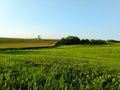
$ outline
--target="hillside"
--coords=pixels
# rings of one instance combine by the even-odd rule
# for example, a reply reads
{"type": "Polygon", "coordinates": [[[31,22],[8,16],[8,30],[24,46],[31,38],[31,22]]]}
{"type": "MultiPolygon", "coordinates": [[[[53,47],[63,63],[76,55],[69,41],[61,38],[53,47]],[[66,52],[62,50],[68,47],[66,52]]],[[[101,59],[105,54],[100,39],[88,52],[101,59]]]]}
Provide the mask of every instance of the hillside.
{"type": "Polygon", "coordinates": [[[21,48],[30,48],[45,47],[50,47],[55,45],[58,40],[52,39],[39,39],[41,40],[33,39],[29,39],[15,38],[0,38],[0,49],[6,49],[21,48]]]}

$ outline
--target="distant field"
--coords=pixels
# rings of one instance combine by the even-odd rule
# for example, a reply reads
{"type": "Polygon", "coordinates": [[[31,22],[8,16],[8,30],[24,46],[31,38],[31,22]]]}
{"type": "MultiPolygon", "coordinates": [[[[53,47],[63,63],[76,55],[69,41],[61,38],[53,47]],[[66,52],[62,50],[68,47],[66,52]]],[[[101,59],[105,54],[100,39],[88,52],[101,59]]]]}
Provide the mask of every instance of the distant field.
{"type": "Polygon", "coordinates": [[[120,46],[118,45],[99,45],[101,46],[93,45],[70,45],[68,46],[62,46],[53,48],[49,48],[29,50],[0,50],[0,90],[120,90],[120,46]]]}
{"type": "Polygon", "coordinates": [[[17,48],[28,48],[41,47],[50,47],[55,45],[58,40],[48,39],[39,39],[41,40],[33,39],[26,39],[12,38],[0,38],[0,49],[4,49],[17,48]]]}

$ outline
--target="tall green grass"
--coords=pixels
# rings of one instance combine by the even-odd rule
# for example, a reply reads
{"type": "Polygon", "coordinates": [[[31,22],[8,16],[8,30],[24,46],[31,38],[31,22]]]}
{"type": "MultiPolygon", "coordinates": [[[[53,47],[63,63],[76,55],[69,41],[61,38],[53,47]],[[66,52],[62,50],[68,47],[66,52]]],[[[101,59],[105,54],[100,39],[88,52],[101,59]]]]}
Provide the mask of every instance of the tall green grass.
{"type": "Polygon", "coordinates": [[[24,50],[1,50],[0,53],[0,90],[119,90],[120,88],[120,47],[118,46],[91,46],[74,45],[70,46],[62,46],[54,48],[48,49],[44,49],[24,50]]]}

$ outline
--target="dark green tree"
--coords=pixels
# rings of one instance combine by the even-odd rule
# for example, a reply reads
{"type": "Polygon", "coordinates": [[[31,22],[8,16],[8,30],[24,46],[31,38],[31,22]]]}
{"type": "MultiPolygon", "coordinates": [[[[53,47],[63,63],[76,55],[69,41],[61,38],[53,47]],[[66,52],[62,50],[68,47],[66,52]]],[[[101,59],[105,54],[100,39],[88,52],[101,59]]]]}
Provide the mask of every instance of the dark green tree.
{"type": "Polygon", "coordinates": [[[66,43],[67,45],[72,44],[80,44],[80,39],[78,37],[74,36],[68,36],[66,39],[66,43]]]}

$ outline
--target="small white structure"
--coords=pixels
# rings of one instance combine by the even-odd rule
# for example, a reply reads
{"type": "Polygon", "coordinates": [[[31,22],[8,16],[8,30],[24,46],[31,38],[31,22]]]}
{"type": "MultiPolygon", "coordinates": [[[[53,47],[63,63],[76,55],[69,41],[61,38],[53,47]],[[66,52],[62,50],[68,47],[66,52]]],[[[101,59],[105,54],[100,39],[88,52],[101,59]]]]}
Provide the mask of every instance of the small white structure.
{"type": "Polygon", "coordinates": [[[39,34],[38,36],[38,40],[41,39],[39,34]]]}

